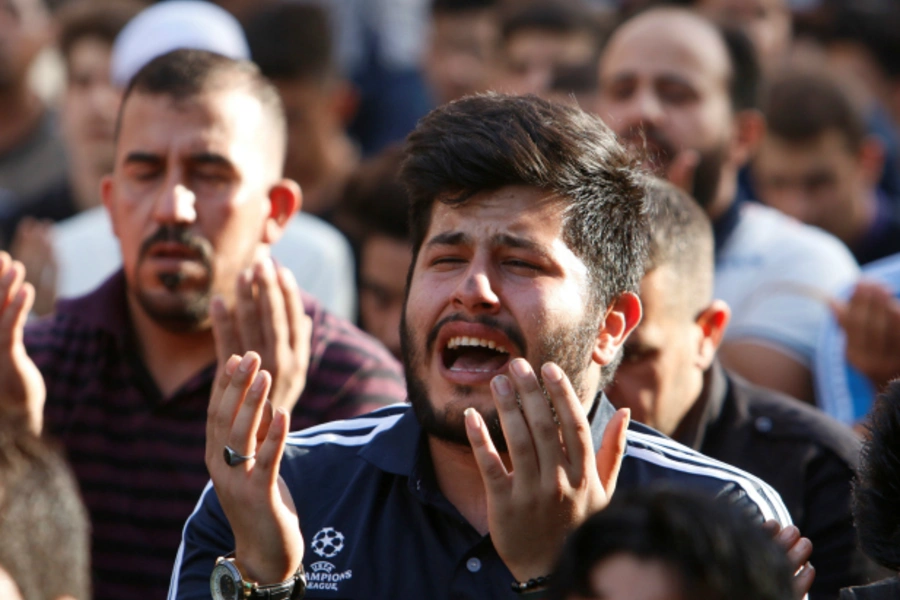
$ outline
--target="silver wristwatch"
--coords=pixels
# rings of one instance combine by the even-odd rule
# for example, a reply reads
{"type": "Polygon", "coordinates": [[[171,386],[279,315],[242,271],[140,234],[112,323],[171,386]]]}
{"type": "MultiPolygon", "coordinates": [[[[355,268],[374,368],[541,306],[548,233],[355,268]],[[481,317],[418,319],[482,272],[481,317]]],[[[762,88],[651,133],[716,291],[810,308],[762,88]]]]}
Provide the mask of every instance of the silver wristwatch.
{"type": "Polygon", "coordinates": [[[305,596],[307,582],[302,563],[296,573],[289,579],[281,583],[262,585],[245,580],[231,556],[225,556],[218,559],[212,573],[210,581],[210,587],[213,600],[300,600],[305,596]]]}

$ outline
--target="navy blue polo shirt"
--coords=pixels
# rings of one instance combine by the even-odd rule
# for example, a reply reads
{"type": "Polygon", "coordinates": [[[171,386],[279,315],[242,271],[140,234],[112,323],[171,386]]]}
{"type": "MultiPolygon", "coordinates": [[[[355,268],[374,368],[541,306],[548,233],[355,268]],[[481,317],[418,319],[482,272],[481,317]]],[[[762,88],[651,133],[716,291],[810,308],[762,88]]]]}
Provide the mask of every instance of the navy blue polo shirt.
{"type": "MultiPolygon", "coordinates": [[[[306,598],[386,600],[409,599],[517,599],[509,585],[514,579],[497,554],[489,536],[481,536],[442,494],[436,484],[426,438],[408,404],[387,407],[367,415],[290,434],[281,471],[296,504],[305,544],[304,565],[309,582],[306,598]]],[[[744,503],[762,518],[775,518],[787,525],[791,520],[777,493],[760,480],[744,472],[708,458],[637,423],[629,430],[627,450],[617,489],[657,482],[698,488],[714,496],[728,495],[736,502],[744,503]]],[[[211,484],[186,524],[169,594],[170,600],[209,599],[209,578],[216,559],[234,550],[232,533],[211,484]]],[[[598,448],[602,434],[614,410],[602,396],[591,418],[594,445],[598,448]]]]}

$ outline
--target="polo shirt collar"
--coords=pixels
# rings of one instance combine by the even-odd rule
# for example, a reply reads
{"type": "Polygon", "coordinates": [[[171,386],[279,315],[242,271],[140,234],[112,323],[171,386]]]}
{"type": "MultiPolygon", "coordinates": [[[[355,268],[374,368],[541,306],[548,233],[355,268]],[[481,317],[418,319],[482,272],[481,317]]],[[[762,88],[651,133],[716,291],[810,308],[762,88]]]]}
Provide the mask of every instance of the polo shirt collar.
{"type": "MultiPolygon", "coordinates": [[[[415,478],[420,474],[433,473],[426,436],[418,422],[414,410],[410,407],[391,428],[376,436],[360,450],[359,455],[369,462],[383,471],[400,476],[415,478]]],[[[589,416],[592,439],[595,451],[599,448],[606,426],[616,411],[605,395],[601,392],[589,416]]]]}

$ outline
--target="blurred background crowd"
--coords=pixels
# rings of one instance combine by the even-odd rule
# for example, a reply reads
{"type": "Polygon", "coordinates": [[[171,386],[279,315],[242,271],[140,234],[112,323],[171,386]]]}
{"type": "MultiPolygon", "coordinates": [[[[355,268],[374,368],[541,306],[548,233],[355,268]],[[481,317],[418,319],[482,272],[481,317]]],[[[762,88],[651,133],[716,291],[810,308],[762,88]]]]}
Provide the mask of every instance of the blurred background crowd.
{"type": "Polygon", "coordinates": [[[121,267],[120,249],[101,201],[100,179],[113,168],[117,113],[121,95],[131,76],[154,55],[179,47],[197,47],[252,61],[276,84],[286,111],[289,137],[284,175],[300,183],[304,203],[272,253],[332,313],[358,323],[400,359],[399,327],[410,257],[406,191],[396,182],[405,137],[431,107],[486,91],[536,95],[598,114],[649,168],[692,195],[713,227],[708,248],[685,216],[682,231],[660,241],[641,290],[646,318],[628,344],[610,399],[674,439],[760,475],[780,491],[803,533],[821,548],[818,597],[835,597],[840,586],[864,583],[850,513],[850,484],[877,397],[900,372],[900,4],[893,0],[307,0],[249,0],[142,2],[138,0],[0,0],[0,247],[22,262],[36,291],[33,319],[53,312],[56,299],[78,296],[94,289],[121,267]],[[732,391],[749,384],[784,394],[743,395],[732,391]],[[691,15],[711,20],[724,33],[714,36],[691,15]],[[704,252],[715,260],[704,270],[704,252]]]}

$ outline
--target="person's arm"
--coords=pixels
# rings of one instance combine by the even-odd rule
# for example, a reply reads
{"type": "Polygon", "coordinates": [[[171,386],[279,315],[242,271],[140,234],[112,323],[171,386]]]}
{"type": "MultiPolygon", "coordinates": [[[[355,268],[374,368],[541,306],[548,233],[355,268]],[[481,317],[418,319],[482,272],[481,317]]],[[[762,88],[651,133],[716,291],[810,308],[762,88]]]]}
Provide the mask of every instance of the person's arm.
{"type": "Polygon", "coordinates": [[[751,338],[725,341],[718,351],[718,357],[724,366],[754,384],[781,392],[811,404],[816,403],[812,375],[808,368],[790,355],[777,349],[772,344],[754,342],[751,338]]]}

